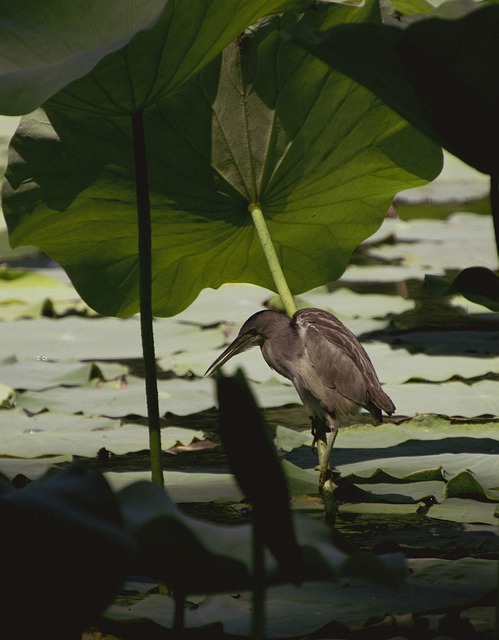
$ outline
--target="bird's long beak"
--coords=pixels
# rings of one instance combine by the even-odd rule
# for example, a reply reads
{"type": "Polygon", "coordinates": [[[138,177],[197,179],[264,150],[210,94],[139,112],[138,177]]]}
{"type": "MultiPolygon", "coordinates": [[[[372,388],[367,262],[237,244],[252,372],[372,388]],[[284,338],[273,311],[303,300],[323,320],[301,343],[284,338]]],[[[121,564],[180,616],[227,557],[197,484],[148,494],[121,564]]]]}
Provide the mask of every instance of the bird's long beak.
{"type": "Polygon", "coordinates": [[[258,344],[256,336],[251,333],[246,333],[237,337],[227,348],[210,366],[204,374],[206,376],[210,376],[227,362],[231,358],[235,355],[248,349],[258,344]]]}

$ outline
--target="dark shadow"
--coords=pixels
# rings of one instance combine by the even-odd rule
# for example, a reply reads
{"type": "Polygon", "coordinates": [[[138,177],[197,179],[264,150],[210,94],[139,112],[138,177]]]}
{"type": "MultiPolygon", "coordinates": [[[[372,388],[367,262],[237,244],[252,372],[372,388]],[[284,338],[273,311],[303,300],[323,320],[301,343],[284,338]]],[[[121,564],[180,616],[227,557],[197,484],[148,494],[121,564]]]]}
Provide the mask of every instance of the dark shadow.
{"type": "MultiPolygon", "coordinates": [[[[499,440],[488,438],[451,437],[435,440],[420,440],[412,439],[387,448],[341,448],[341,432],[333,452],[333,463],[335,467],[348,464],[380,459],[404,457],[416,457],[423,458],[427,456],[464,453],[473,454],[499,455],[499,440]]],[[[316,453],[310,448],[304,446],[290,452],[285,456],[287,460],[302,468],[314,467],[317,463],[316,453]]]]}

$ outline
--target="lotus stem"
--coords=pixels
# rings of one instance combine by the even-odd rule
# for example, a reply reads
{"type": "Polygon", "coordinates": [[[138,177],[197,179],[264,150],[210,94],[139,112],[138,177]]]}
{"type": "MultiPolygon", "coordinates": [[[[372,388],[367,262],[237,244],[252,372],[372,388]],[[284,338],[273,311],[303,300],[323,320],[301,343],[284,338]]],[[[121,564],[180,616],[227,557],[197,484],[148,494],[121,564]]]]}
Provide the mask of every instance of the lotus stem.
{"type": "Polygon", "coordinates": [[[152,481],[160,486],[164,486],[159,408],[153,327],[152,298],[152,269],[151,210],[150,205],[146,145],[142,110],[132,113],[132,126],[134,150],[138,225],[140,323],[145,377],[145,382],[148,417],[151,471],[152,481]]]}
{"type": "Polygon", "coordinates": [[[285,309],[286,313],[291,317],[297,311],[295,302],[288,285],[268,229],[262,210],[258,204],[254,203],[249,205],[248,209],[251,214],[257,233],[277,290],[285,309]]]}

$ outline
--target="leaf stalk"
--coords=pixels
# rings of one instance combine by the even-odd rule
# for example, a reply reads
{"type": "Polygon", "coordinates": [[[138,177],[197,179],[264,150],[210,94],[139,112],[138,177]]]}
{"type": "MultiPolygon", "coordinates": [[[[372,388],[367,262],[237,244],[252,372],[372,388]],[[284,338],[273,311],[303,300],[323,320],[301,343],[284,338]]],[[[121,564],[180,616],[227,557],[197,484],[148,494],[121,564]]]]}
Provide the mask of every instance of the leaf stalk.
{"type": "Polygon", "coordinates": [[[297,308],[280,263],[261,208],[259,204],[252,203],[247,207],[251,215],[268,265],[276,286],[277,291],[280,296],[286,312],[291,317],[296,312],[297,308]]]}
{"type": "Polygon", "coordinates": [[[152,481],[160,486],[164,486],[159,408],[153,327],[152,298],[152,232],[146,145],[142,110],[131,114],[134,151],[138,228],[140,322],[148,417],[150,456],[152,481]]]}

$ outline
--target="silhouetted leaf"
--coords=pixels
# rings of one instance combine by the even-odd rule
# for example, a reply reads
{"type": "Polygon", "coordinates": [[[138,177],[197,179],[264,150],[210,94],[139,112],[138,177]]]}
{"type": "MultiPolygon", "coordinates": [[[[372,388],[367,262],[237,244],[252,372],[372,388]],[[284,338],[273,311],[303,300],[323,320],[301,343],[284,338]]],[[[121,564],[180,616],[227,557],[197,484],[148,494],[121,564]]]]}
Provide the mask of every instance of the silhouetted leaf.
{"type": "Polygon", "coordinates": [[[499,27],[499,6],[486,5],[459,19],[451,20],[429,18],[416,22],[403,30],[394,26],[370,24],[358,25],[341,25],[321,34],[302,29],[295,34],[296,41],[336,69],[340,70],[372,90],[405,118],[470,165],[488,174],[497,174],[499,170],[499,155],[497,149],[499,126],[497,115],[499,108],[499,50],[497,46],[497,34],[499,27]]]}
{"type": "Polygon", "coordinates": [[[241,370],[233,377],[225,377],[219,373],[217,379],[217,387],[219,411],[220,436],[232,470],[246,497],[253,507],[255,523],[259,528],[264,542],[276,557],[282,570],[293,582],[300,582],[303,578],[303,560],[301,552],[297,544],[291,516],[289,495],[284,474],[277,459],[276,452],[263,416],[258,408],[246,382],[241,370]]]}
{"type": "Polygon", "coordinates": [[[251,545],[251,531],[249,525],[236,527],[218,525],[194,519],[182,513],[162,489],[151,483],[138,482],[122,490],[118,495],[126,525],[137,541],[138,549],[137,568],[141,572],[167,582],[168,586],[175,591],[186,594],[222,592],[250,587],[251,545]]]}
{"type": "Polygon", "coordinates": [[[432,296],[441,296],[457,294],[461,294],[471,301],[482,305],[495,312],[499,312],[499,277],[489,269],[482,267],[470,267],[460,272],[452,281],[443,277],[428,275],[425,276],[424,287],[432,296]]]}
{"type": "Polygon", "coordinates": [[[131,537],[123,531],[117,502],[105,480],[96,472],[84,473],[73,469],[45,477],[19,490],[5,490],[0,496],[0,514],[2,537],[0,556],[2,575],[0,582],[0,636],[9,637],[14,630],[18,637],[65,640],[82,632],[110,602],[131,568],[135,548],[131,537]],[[29,598],[29,616],[26,602],[29,598]]]}

